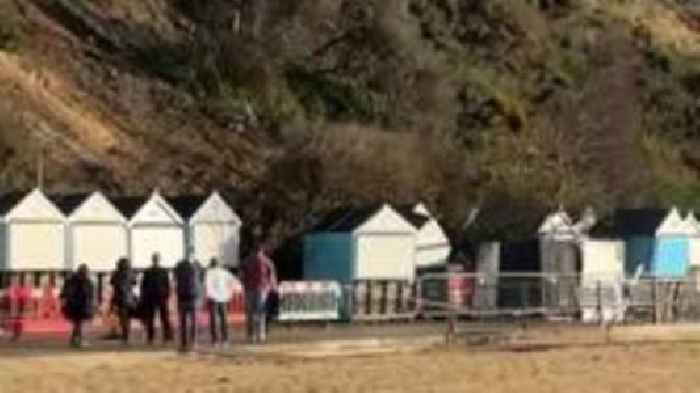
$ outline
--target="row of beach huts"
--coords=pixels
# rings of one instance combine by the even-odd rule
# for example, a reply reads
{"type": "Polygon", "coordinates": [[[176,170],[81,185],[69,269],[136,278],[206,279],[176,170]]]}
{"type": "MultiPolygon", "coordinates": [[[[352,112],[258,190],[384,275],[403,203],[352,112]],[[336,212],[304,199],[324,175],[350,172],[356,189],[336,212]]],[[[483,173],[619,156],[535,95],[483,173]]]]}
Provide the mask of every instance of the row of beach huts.
{"type": "MultiPolygon", "coordinates": [[[[8,193],[0,196],[0,271],[62,271],[75,269],[78,264],[85,263],[94,271],[111,271],[117,259],[127,257],[138,270],[150,265],[152,253],[160,253],[163,266],[171,267],[184,257],[188,249],[193,249],[194,258],[204,263],[215,257],[233,269],[240,263],[240,247],[241,219],[228,201],[217,192],[207,195],[167,197],[156,191],[147,196],[110,196],[98,191],[80,194],[45,194],[40,188],[29,192],[8,193]]],[[[434,266],[446,263],[452,250],[443,230],[422,204],[411,206],[393,206],[383,204],[359,209],[343,209],[332,212],[319,222],[306,238],[304,278],[319,280],[330,279],[345,282],[355,279],[414,279],[416,266],[434,266]]]]}
{"type": "MultiPolygon", "coordinates": [[[[339,208],[320,216],[303,236],[303,253],[296,263],[302,274],[279,279],[287,281],[281,303],[292,317],[339,319],[341,314],[351,319],[408,318],[426,314],[433,306],[478,313],[501,312],[512,309],[581,311],[583,320],[596,320],[602,316],[620,321],[625,315],[624,287],[638,292],[644,288],[634,283],[653,278],[652,296],[657,280],[680,282],[700,270],[700,223],[694,213],[673,207],[666,209],[623,209],[614,211],[607,220],[600,220],[592,209],[586,209],[575,221],[562,207],[545,216],[530,240],[511,242],[488,241],[467,249],[453,247],[438,219],[421,203],[403,205],[381,203],[370,205],[339,208]],[[453,274],[455,266],[467,271],[453,274]]],[[[231,202],[217,192],[204,195],[169,197],[154,191],[148,196],[113,196],[98,192],[67,195],[45,194],[40,188],[29,192],[0,194],[0,305],[14,277],[38,290],[39,298],[44,287],[82,263],[87,264],[102,284],[118,258],[128,257],[137,270],[148,267],[153,253],[160,253],[162,266],[172,267],[191,250],[194,258],[204,263],[215,257],[232,269],[240,264],[241,229],[244,225],[231,202]]]]}
{"type": "MultiPolygon", "coordinates": [[[[193,249],[195,259],[205,262],[215,257],[230,267],[239,266],[241,220],[231,204],[217,192],[196,196],[165,197],[156,190],[147,196],[114,197],[98,192],[68,195],[48,195],[39,189],[24,193],[10,193],[0,196],[0,270],[19,271],[71,270],[83,262],[96,271],[111,271],[117,258],[128,257],[136,269],[149,266],[152,253],[161,253],[163,266],[170,267],[184,257],[187,249],[193,249]]],[[[606,226],[601,225],[592,209],[586,209],[577,222],[561,208],[545,217],[538,231],[529,242],[491,244],[477,259],[476,272],[496,273],[536,272],[607,277],[651,276],[665,278],[681,278],[686,276],[693,266],[700,265],[700,224],[693,212],[683,212],[674,207],[669,209],[640,209],[616,210],[606,226]]],[[[320,218],[304,237],[302,279],[307,280],[331,280],[346,284],[359,280],[393,280],[414,281],[418,270],[444,267],[455,253],[448,237],[438,221],[422,203],[411,205],[380,204],[337,209],[320,218]]]]}
{"type": "Polygon", "coordinates": [[[165,198],[156,191],[147,196],[111,197],[100,192],[66,195],[47,195],[38,188],[30,192],[8,193],[0,197],[0,270],[19,271],[57,271],[72,270],[83,262],[96,271],[108,271],[114,268],[116,260],[123,257],[130,258],[135,269],[149,266],[153,253],[159,252],[164,266],[171,267],[183,258],[188,247],[195,249],[195,257],[204,262],[215,256],[230,265],[238,264],[239,237],[241,221],[227,202],[216,192],[208,195],[165,198]]]}

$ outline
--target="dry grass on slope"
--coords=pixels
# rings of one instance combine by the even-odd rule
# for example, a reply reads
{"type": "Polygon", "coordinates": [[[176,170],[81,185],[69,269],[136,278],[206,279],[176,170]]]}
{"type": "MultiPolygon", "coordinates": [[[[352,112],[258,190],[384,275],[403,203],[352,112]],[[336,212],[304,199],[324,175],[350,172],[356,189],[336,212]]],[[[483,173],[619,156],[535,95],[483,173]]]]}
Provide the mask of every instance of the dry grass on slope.
{"type": "Polygon", "coordinates": [[[94,105],[76,90],[72,83],[47,69],[38,70],[18,56],[0,52],[0,80],[13,96],[17,98],[14,102],[18,111],[29,114],[22,118],[22,125],[27,129],[25,141],[26,146],[14,146],[21,152],[27,152],[27,149],[37,151],[42,146],[50,155],[57,153],[54,149],[65,149],[64,154],[74,157],[83,162],[97,162],[109,168],[116,178],[126,178],[131,170],[127,162],[115,162],[113,153],[117,149],[129,151],[135,156],[143,155],[143,151],[120,130],[94,105]]]}
{"type": "Polygon", "coordinates": [[[700,55],[700,32],[697,17],[693,15],[690,9],[680,7],[668,1],[650,0],[635,0],[621,1],[599,0],[588,0],[583,3],[591,8],[604,13],[645,32],[652,45],[671,49],[682,55],[694,57],[700,55]]]}

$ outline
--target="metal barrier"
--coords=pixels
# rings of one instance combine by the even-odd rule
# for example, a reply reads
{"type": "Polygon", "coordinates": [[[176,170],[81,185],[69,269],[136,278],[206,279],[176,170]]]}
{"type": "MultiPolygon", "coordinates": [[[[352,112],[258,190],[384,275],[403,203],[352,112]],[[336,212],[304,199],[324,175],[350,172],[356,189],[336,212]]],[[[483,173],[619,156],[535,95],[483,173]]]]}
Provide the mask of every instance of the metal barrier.
{"type": "MultiPolygon", "coordinates": [[[[501,317],[580,320],[585,323],[652,323],[686,321],[700,321],[700,282],[689,279],[666,279],[644,278],[631,280],[607,276],[584,276],[526,273],[511,273],[489,274],[449,272],[420,275],[415,282],[396,280],[360,280],[344,286],[334,282],[281,282],[278,320],[290,322],[309,320],[381,321],[439,317],[479,319],[501,317]]],[[[0,329],[16,337],[25,332],[67,332],[70,326],[61,313],[59,293],[68,272],[0,272],[0,329]]],[[[92,329],[117,331],[117,321],[110,308],[111,292],[108,273],[93,273],[92,278],[96,284],[97,311],[91,325],[92,329]]],[[[235,324],[245,323],[245,300],[242,288],[237,288],[229,307],[229,320],[235,324]]],[[[208,324],[206,305],[203,301],[199,323],[208,324]]],[[[171,313],[175,323],[176,299],[171,295],[171,313]]]]}
{"type": "Polygon", "coordinates": [[[336,320],[340,319],[342,293],[340,285],[336,282],[332,281],[304,281],[300,282],[281,282],[278,288],[279,302],[279,310],[277,318],[280,321],[313,321],[336,320]]]}
{"type": "Polygon", "coordinates": [[[476,273],[435,273],[421,276],[416,284],[418,288],[418,315],[426,317],[462,317],[481,318],[497,316],[506,317],[538,316],[544,319],[578,319],[586,323],[652,323],[684,321],[700,321],[700,282],[689,279],[662,279],[647,277],[633,280],[606,276],[588,276],[529,273],[503,273],[496,275],[487,275],[476,273]],[[454,282],[472,283],[467,296],[455,296],[451,289],[454,282]]]}
{"type": "Polygon", "coordinates": [[[358,280],[353,283],[344,287],[344,309],[342,313],[345,319],[356,321],[405,320],[410,320],[416,318],[416,288],[413,282],[401,280],[358,280]]]}

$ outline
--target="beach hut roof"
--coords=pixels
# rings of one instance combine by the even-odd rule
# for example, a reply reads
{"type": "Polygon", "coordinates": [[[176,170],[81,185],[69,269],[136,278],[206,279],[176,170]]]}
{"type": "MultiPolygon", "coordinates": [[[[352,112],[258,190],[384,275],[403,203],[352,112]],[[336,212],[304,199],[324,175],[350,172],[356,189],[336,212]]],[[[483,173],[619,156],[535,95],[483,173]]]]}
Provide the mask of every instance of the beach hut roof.
{"type": "Polygon", "coordinates": [[[615,233],[622,236],[645,235],[674,234],[685,234],[689,232],[689,225],[687,221],[682,218],[678,209],[674,207],[670,209],[620,209],[615,211],[614,216],[614,223],[615,233]]]}
{"type": "Polygon", "coordinates": [[[13,191],[0,195],[0,215],[5,215],[8,213],[30,193],[29,191],[13,191]]]}
{"type": "Polygon", "coordinates": [[[166,198],[167,201],[183,219],[188,220],[193,217],[206,201],[209,197],[209,195],[182,195],[184,196],[170,197],[166,198]]]}
{"type": "Polygon", "coordinates": [[[332,210],[323,217],[319,223],[315,225],[312,231],[317,232],[351,232],[358,228],[372,217],[379,212],[383,205],[381,204],[372,204],[364,206],[350,206],[340,207],[332,210]]]}
{"type": "Polygon", "coordinates": [[[420,204],[407,204],[403,205],[396,205],[392,207],[407,220],[412,225],[417,229],[420,229],[428,223],[432,219],[429,215],[423,212],[427,212],[424,207],[420,204]]]}
{"type": "Polygon", "coordinates": [[[320,222],[313,227],[312,232],[352,232],[356,230],[381,211],[386,206],[395,211],[403,219],[415,229],[418,230],[425,226],[431,219],[431,217],[418,212],[415,204],[409,205],[391,205],[379,203],[360,206],[346,206],[337,208],[324,215],[320,222]]]}
{"type": "Polygon", "coordinates": [[[55,194],[49,195],[49,199],[54,203],[65,216],[69,216],[91,195],[88,193],[75,193],[73,194],[55,194]]]}
{"type": "Polygon", "coordinates": [[[615,232],[619,235],[648,235],[655,234],[657,230],[669,214],[668,209],[620,209],[615,211],[614,216],[614,224],[615,232]]]}
{"type": "Polygon", "coordinates": [[[111,196],[107,199],[123,214],[126,219],[131,219],[148,200],[148,197],[144,196],[111,196]]]}
{"type": "Polygon", "coordinates": [[[700,221],[698,221],[697,217],[694,212],[693,210],[689,211],[687,216],[685,220],[688,227],[689,231],[692,235],[696,236],[700,235],[700,221]]]}

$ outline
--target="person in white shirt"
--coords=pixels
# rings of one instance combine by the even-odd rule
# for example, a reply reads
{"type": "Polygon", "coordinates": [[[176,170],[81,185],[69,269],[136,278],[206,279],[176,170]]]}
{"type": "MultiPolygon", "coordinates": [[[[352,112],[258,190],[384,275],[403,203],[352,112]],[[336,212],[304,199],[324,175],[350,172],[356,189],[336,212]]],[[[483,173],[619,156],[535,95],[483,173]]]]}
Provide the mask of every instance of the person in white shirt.
{"type": "Polygon", "coordinates": [[[231,273],[219,265],[219,263],[216,258],[212,258],[209,268],[206,273],[206,280],[205,284],[206,296],[209,301],[210,326],[211,332],[212,342],[215,347],[219,345],[226,346],[228,343],[228,326],[227,313],[228,305],[233,295],[234,290],[240,285],[236,277],[231,273]]]}

